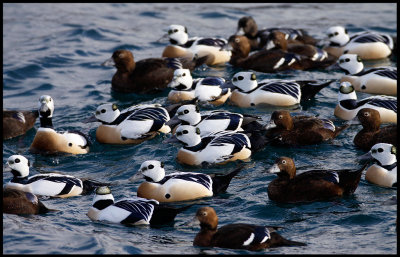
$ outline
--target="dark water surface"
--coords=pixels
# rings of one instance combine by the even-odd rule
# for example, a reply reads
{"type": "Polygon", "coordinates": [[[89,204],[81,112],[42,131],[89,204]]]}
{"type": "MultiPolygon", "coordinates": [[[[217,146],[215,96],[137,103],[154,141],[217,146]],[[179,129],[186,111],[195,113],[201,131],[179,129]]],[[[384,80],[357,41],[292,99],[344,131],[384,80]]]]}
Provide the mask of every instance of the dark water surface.
{"type": "MultiPolygon", "coordinates": [[[[58,130],[78,129],[90,135],[93,145],[89,154],[73,156],[44,156],[31,154],[28,150],[39,124],[24,136],[3,142],[3,165],[11,154],[23,154],[33,163],[31,174],[55,171],[80,177],[89,177],[118,184],[112,187],[115,200],[135,195],[140,181],[131,184],[127,179],[137,171],[143,161],[157,159],[166,162],[166,171],[201,171],[206,173],[221,172],[234,168],[236,164],[202,169],[181,166],[175,159],[179,145],[162,143],[168,136],[161,135],[139,145],[120,146],[100,144],[94,140],[97,123],[86,124],[81,121],[91,115],[99,104],[113,102],[124,108],[134,103],[166,103],[167,91],[154,96],[121,95],[111,92],[111,79],[116,69],[100,66],[116,49],[123,48],[133,51],[136,60],[152,57],[160,57],[165,44],[156,41],[163,35],[170,24],[187,25],[190,36],[214,36],[227,38],[235,32],[238,19],[246,15],[252,15],[261,27],[285,26],[304,29],[317,38],[323,38],[325,29],[334,25],[344,25],[351,34],[365,29],[397,35],[397,3],[333,3],[321,4],[315,3],[299,4],[279,3],[225,4],[169,3],[143,4],[8,4],[3,4],[3,109],[35,109],[40,95],[50,94],[56,102],[53,123],[58,130]]],[[[145,226],[131,227],[90,221],[86,214],[94,196],[89,195],[67,199],[43,199],[45,205],[60,212],[34,216],[22,216],[3,214],[3,254],[66,254],[70,253],[93,254],[241,254],[250,252],[240,250],[218,249],[202,249],[192,246],[192,241],[200,227],[188,225],[199,206],[211,206],[215,208],[221,225],[236,222],[282,226],[281,234],[290,239],[308,243],[306,247],[285,247],[261,251],[256,254],[393,254],[397,252],[397,234],[395,228],[397,205],[384,204],[397,191],[369,184],[363,177],[354,195],[338,200],[305,204],[277,204],[269,200],[266,190],[268,183],[276,177],[262,172],[269,168],[277,157],[284,155],[294,158],[297,166],[307,168],[355,168],[360,166],[356,157],[364,153],[354,147],[352,140],[361,127],[354,126],[344,131],[333,143],[299,148],[269,147],[253,156],[249,166],[233,179],[226,193],[215,197],[198,200],[195,205],[177,216],[174,224],[157,229],[145,226]]],[[[333,111],[337,101],[338,83],[333,83],[318,94],[314,100],[296,108],[306,114],[333,119],[338,126],[344,122],[334,117],[333,111]]],[[[343,73],[337,70],[319,70],[266,74],[258,73],[258,78],[339,79],[343,73]]],[[[202,67],[194,72],[194,77],[214,75],[229,79],[237,70],[228,65],[220,67],[202,67]]],[[[267,123],[274,108],[258,108],[242,109],[225,104],[220,109],[257,114],[267,123]]],[[[366,63],[368,67],[379,65],[397,66],[397,58],[366,63]]],[[[3,173],[3,185],[12,178],[11,173],[3,173]]],[[[358,93],[360,99],[368,95],[358,93]]]]}

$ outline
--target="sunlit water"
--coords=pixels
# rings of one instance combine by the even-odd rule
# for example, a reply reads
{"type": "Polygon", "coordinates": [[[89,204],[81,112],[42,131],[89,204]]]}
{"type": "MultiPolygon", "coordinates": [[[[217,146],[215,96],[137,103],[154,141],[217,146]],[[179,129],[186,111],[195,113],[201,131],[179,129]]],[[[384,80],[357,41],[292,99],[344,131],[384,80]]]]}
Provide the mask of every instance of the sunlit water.
{"type": "MultiPolygon", "coordinates": [[[[39,124],[24,136],[3,142],[3,164],[11,154],[23,154],[33,163],[31,174],[53,171],[115,183],[112,189],[116,199],[135,195],[140,181],[131,184],[127,179],[136,172],[143,160],[156,159],[166,162],[166,171],[226,172],[234,168],[236,164],[201,169],[182,166],[175,159],[179,145],[162,143],[168,136],[161,135],[140,145],[120,146],[100,144],[94,140],[97,123],[86,124],[81,121],[90,116],[99,104],[108,102],[117,103],[121,109],[135,103],[166,103],[168,91],[154,96],[122,95],[111,92],[111,79],[116,69],[100,66],[102,62],[110,57],[114,50],[122,48],[133,51],[136,60],[152,57],[160,57],[165,43],[156,41],[163,35],[170,24],[185,24],[191,36],[214,36],[227,38],[235,32],[238,18],[251,14],[261,27],[286,27],[303,28],[316,38],[323,38],[325,29],[334,25],[344,25],[351,34],[365,29],[397,35],[396,3],[364,4],[353,3],[305,4],[234,4],[158,3],[154,4],[3,4],[3,109],[35,109],[40,95],[50,94],[56,102],[53,123],[58,130],[79,129],[91,137],[93,144],[90,154],[73,156],[44,156],[31,154],[28,150],[39,124]]],[[[277,204],[269,200],[266,190],[268,184],[276,176],[262,172],[273,164],[275,158],[284,155],[294,158],[299,168],[355,168],[361,166],[356,157],[364,153],[354,147],[352,140],[361,127],[354,126],[344,131],[333,143],[297,148],[269,147],[253,156],[248,166],[234,178],[225,194],[199,200],[191,207],[177,216],[174,224],[160,228],[132,227],[90,221],[86,214],[94,195],[89,195],[67,199],[42,199],[46,206],[60,211],[44,215],[26,216],[3,214],[3,254],[65,254],[70,253],[93,254],[146,254],[249,253],[243,250],[216,249],[203,249],[191,246],[199,227],[188,225],[199,206],[213,206],[219,216],[220,225],[237,222],[282,226],[281,234],[290,239],[308,243],[306,247],[284,247],[266,250],[256,253],[291,254],[367,254],[392,254],[397,252],[397,233],[395,227],[398,206],[384,204],[397,191],[369,184],[363,177],[354,195],[338,200],[305,204],[277,204]]],[[[297,111],[334,120],[338,126],[344,122],[334,117],[333,110],[337,101],[338,83],[333,83],[317,94],[314,100],[297,107],[297,111]]],[[[257,73],[258,78],[339,79],[343,73],[337,70],[318,70],[267,74],[257,73]]],[[[228,65],[219,67],[201,67],[193,73],[194,77],[219,76],[229,79],[237,70],[228,65]]],[[[227,104],[217,109],[258,114],[266,123],[275,108],[259,108],[241,109],[227,104]]],[[[397,58],[367,63],[367,66],[384,65],[397,66],[397,58]]],[[[11,179],[11,173],[3,173],[4,184],[11,179]]],[[[367,94],[358,94],[360,99],[367,94]]]]}

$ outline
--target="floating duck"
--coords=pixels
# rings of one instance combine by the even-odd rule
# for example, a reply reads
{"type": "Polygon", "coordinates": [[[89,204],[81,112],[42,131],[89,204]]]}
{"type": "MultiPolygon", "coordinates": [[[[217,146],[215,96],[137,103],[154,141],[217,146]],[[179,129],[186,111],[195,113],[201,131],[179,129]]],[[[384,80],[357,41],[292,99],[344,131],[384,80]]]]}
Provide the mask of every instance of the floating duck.
{"type": "Polygon", "coordinates": [[[331,140],[335,138],[345,129],[349,127],[349,123],[340,127],[335,126],[331,120],[325,119],[320,119],[316,117],[301,115],[292,117],[289,111],[285,110],[279,110],[272,113],[270,122],[267,125],[265,135],[270,139],[273,144],[292,146],[307,145],[317,144],[331,140]]]}
{"type": "Polygon", "coordinates": [[[355,145],[365,151],[369,151],[374,144],[381,143],[389,143],[395,145],[397,144],[397,124],[390,124],[386,126],[380,127],[381,121],[379,111],[369,108],[364,108],[359,110],[357,114],[357,118],[360,122],[363,128],[355,136],[353,141],[355,145]]]}
{"type": "Polygon", "coordinates": [[[37,110],[32,111],[16,110],[7,110],[3,109],[3,140],[10,139],[18,136],[23,135],[29,130],[33,128],[37,118],[39,114],[37,110]]]}
{"type": "Polygon", "coordinates": [[[277,106],[291,106],[299,103],[303,100],[308,100],[312,98],[323,88],[329,85],[333,80],[322,81],[310,80],[306,81],[282,80],[272,80],[268,79],[257,82],[256,74],[253,72],[242,71],[235,74],[232,79],[232,83],[234,86],[230,100],[234,104],[240,107],[246,107],[255,106],[261,104],[265,104],[277,106]]]}
{"type": "Polygon", "coordinates": [[[98,186],[108,185],[107,183],[103,183],[87,179],[80,179],[70,175],[66,175],[55,173],[40,174],[29,177],[29,160],[21,155],[13,155],[8,158],[6,171],[10,171],[13,175],[13,179],[6,184],[6,188],[19,190],[37,195],[64,198],[86,194],[93,191],[98,186]]]}
{"type": "Polygon", "coordinates": [[[138,172],[129,179],[131,182],[141,178],[145,178],[147,182],[143,182],[139,187],[137,191],[137,196],[149,199],[154,199],[160,202],[170,202],[192,200],[204,197],[210,197],[225,192],[228,187],[231,180],[243,167],[236,168],[235,170],[225,175],[210,174],[206,174],[191,172],[175,172],[165,175],[164,163],[156,160],[150,160],[142,163],[138,172]]]}
{"type": "Polygon", "coordinates": [[[178,69],[174,71],[174,76],[172,80],[167,86],[173,89],[168,93],[168,100],[173,103],[176,103],[188,100],[197,99],[201,103],[205,102],[217,106],[224,104],[231,94],[230,88],[222,88],[221,86],[225,84],[225,79],[218,77],[209,77],[203,78],[193,79],[188,69],[178,69]]]}
{"type": "Polygon", "coordinates": [[[174,70],[180,68],[186,68],[192,70],[196,67],[201,65],[206,61],[207,57],[184,59],[186,58],[148,58],[135,62],[132,52],[125,50],[116,50],[110,59],[107,60],[101,65],[106,66],[114,66],[118,69],[113,76],[111,82],[112,88],[115,92],[124,93],[150,94],[157,93],[165,89],[173,77],[174,70]]]}
{"type": "Polygon", "coordinates": [[[189,38],[187,28],[181,25],[174,25],[169,26],[168,30],[168,34],[164,35],[169,37],[170,45],[166,46],[162,54],[163,57],[187,57],[192,58],[196,56],[200,57],[207,56],[206,65],[217,65],[224,64],[229,61],[231,55],[230,51],[220,50],[221,47],[227,44],[226,39],[220,38],[209,38],[197,37],[189,38]]]}
{"type": "Polygon", "coordinates": [[[305,243],[290,240],[286,239],[276,232],[276,227],[272,227],[249,224],[242,223],[228,224],[218,228],[218,218],[215,210],[211,207],[202,207],[197,210],[195,217],[200,223],[200,230],[194,239],[193,244],[194,246],[205,247],[217,247],[233,249],[243,249],[255,251],[267,248],[283,246],[305,246],[305,243]]]}
{"type": "MultiPolygon", "coordinates": [[[[257,122],[261,118],[256,116],[252,115],[236,113],[226,111],[218,110],[205,112],[201,114],[199,109],[197,105],[191,104],[186,104],[178,108],[175,115],[171,120],[166,123],[171,126],[180,124],[187,125],[191,125],[199,128],[201,133],[200,136],[203,137],[211,133],[228,130],[231,131],[242,131],[248,128],[249,124],[253,122],[257,122]]],[[[259,127],[262,128],[261,124],[259,127]]]]}
{"type": "Polygon", "coordinates": [[[340,67],[346,74],[340,79],[340,83],[346,81],[351,83],[354,87],[356,91],[373,94],[380,94],[397,96],[397,67],[381,67],[364,70],[364,66],[361,59],[355,54],[345,54],[339,57],[338,63],[340,67]]]}
{"type": "Polygon", "coordinates": [[[310,63],[310,68],[324,68],[329,66],[335,63],[338,57],[331,55],[325,51],[315,46],[310,44],[296,43],[289,43],[289,40],[287,39],[288,35],[280,31],[274,31],[269,34],[267,38],[266,49],[269,50],[277,49],[281,49],[286,52],[293,53],[302,56],[303,62],[306,59],[308,59],[310,63]]]}
{"type": "Polygon", "coordinates": [[[31,214],[44,214],[52,210],[48,209],[37,197],[37,196],[29,192],[24,192],[19,190],[8,188],[3,188],[3,213],[14,214],[24,215],[31,214]]]}
{"type": "Polygon", "coordinates": [[[329,28],[326,32],[329,40],[329,45],[323,47],[324,50],[333,55],[337,57],[341,56],[343,54],[357,54],[361,59],[365,60],[369,60],[380,59],[388,57],[392,53],[393,47],[393,41],[392,37],[387,34],[382,33],[378,33],[370,31],[364,31],[356,34],[350,37],[347,31],[344,27],[340,26],[334,26],[329,28]]]}
{"type": "Polygon", "coordinates": [[[373,96],[365,98],[361,100],[357,101],[357,96],[353,85],[349,82],[346,81],[341,83],[338,94],[338,103],[335,108],[334,115],[342,119],[347,120],[351,120],[355,118],[359,110],[363,108],[370,108],[379,111],[382,123],[397,123],[397,97],[382,95],[373,96]]]}
{"type": "Polygon", "coordinates": [[[397,153],[395,145],[384,143],[378,143],[373,146],[369,152],[361,157],[361,159],[370,159],[372,158],[379,163],[370,166],[367,170],[365,175],[365,179],[371,183],[381,186],[386,187],[397,187],[397,160],[396,155],[397,153]]]}
{"type": "Polygon", "coordinates": [[[279,157],[274,164],[268,171],[268,173],[275,173],[279,176],[268,184],[268,197],[273,201],[285,203],[307,202],[328,200],[336,197],[340,197],[354,193],[359,183],[363,170],[366,168],[367,164],[359,169],[345,169],[339,170],[321,169],[304,171],[300,174],[296,175],[296,168],[293,159],[286,157],[279,157]]]}
{"type": "Polygon", "coordinates": [[[100,105],[96,110],[95,115],[88,118],[83,122],[91,122],[100,121],[102,124],[96,129],[96,140],[101,143],[114,144],[138,144],[153,138],[161,132],[164,133],[169,133],[171,130],[169,126],[165,124],[170,118],[168,111],[165,108],[158,104],[147,104],[135,105],[120,111],[119,110],[116,104],[109,103],[100,105]]]}
{"type": "Polygon", "coordinates": [[[92,207],[89,208],[87,215],[92,221],[107,221],[113,223],[119,223],[129,225],[164,225],[173,222],[177,214],[185,210],[191,206],[187,206],[180,208],[176,208],[168,206],[163,206],[159,205],[159,202],[153,199],[146,199],[138,197],[134,197],[122,199],[114,203],[114,198],[110,190],[107,186],[103,186],[96,189],[92,203],[92,207]]]}
{"type": "Polygon", "coordinates": [[[54,102],[51,96],[47,95],[42,95],[39,100],[39,106],[38,110],[40,119],[40,126],[36,134],[30,147],[30,151],[36,153],[54,154],[57,153],[85,154],[89,152],[89,145],[90,143],[86,135],[81,132],[77,131],[73,131],[57,132],[53,129],[52,119],[54,110],[54,102]]]}
{"type": "Polygon", "coordinates": [[[176,130],[175,137],[185,145],[178,151],[177,158],[178,162],[189,165],[200,165],[204,163],[213,164],[225,164],[232,161],[239,160],[246,160],[250,158],[251,154],[251,143],[249,138],[246,134],[237,132],[227,131],[223,131],[211,134],[205,137],[201,138],[200,133],[201,135],[200,129],[190,125],[180,125],[176,130]]]}
{"type": "Polygon", "coordinates": [[[275,31],[279,31],[279,32],[283,33],[289,42],[294,43],[299,43],[315,45],[317,42],[317,40],[310,36],[307,32],[302,29],[284,28],[270,28],[258,30],[258,27],[254,19],[250,16],[245,16],[239,19],[237,28],[236,35],[243,35],[247,37],[251,43],[251,47],[252,51],[255,50],[259,50],[265,47],[267,43],[267,39],[270,34],[275,31]]]}

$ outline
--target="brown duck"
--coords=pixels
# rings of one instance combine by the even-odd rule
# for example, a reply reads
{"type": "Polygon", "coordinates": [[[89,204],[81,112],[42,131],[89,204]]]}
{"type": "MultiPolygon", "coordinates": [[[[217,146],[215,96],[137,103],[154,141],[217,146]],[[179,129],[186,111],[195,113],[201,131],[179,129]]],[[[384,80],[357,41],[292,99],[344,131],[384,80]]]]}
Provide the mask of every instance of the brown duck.
{"type": "Polygon", "coordinates": [[[3,140],[13,138],[25,134],[29,130],[34,127],[35,122],[39,115],[37,110],[30,111],[14,110],[3,110],[3,140]]]}

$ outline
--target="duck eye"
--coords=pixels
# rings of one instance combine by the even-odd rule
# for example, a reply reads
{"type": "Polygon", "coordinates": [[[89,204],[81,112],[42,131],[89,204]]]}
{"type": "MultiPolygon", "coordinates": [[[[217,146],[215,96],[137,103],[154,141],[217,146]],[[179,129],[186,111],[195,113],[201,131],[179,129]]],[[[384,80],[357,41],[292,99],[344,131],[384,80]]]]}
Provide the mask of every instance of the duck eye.
{"type": "Polygon", "coordinates": [[[186,73],[183,73],[182,76],[186,76],[186,73]]]}
{"type": "Polygon", "coordinates": [[[208,214],[205,212],[203,212],[202,215],[205,216],[208,214]]]}
{"type": "Polygon", "coordinates": [[[15,160],[15,163],[19,163],[20,161],[19,157],[18,159],[17,157],[15,160]]]}
{"type": "Polygon", "coordinates": [[[369,113],[367,112],[363,114],[365,115],[363,116],[369,116],[369,113]]]}
{"type": "Polygon", "coordinates": [[[174,33],[178,32],[178,29],[174,29],[173,32],[176,32],[174,33]]]}
{"type": "Polygon", "coordinates": [[[282,160],[281,162],[282,164],[286,164],[286,160],[282,160]]]}
{"type": "Polygon", "coordinates": [[[336,36],[340,33],[337,32],[335,32],[334,35],[336,36]]]}
{"type": "Polygon", "coordinates": [[[188,134],[188,132],[189,131],[185,130],[181,133],[186,134],[188,134]]]}
{"type": "Polygon", "coordinates": [[[281,115],[278,116],[279,119],[283,119],[283,116],[281,115]]]}
{"type": "Polygon", "coordinates": [[[70,143],[68,145],[69,147],[73,147],[71,146],[74,144],[70,143]]]}
{"type": "Polygon", "coordinates": [[[349,62],[350,60],[351,59],[347,58],[346,57],[345,62],[349,62]]]}
{"type": "Polygon", "coordinates": [[[102,108],[101,113],[105,113],[106,111],[107,110],[103,109],[102,108]]]}
{"type": "Polygon", "coordinates": [[[184,114],[188,114],[189,112],[189,110],[184,110],[184,114]]]}
{"type": "Polygon", "coordinates": [[[236,43],[239,43],[240,41],[239,37],[238,39],[237,37],[235,40],[236,43]]]}
{"type": "Polygon", "coordinates": [[[245,78],[243,76],[239,76],[238,79],[239,80],[243,80],[245,78]]]}
{"type": "Polygon", "coordinates": [[[148,169],[153,169],[154,167],[154,165],[150,164],[148,167],[148,169]]]}
{"type": "Polygon", "coordinates": [[[384,151],[382,148],[378,148],[377,152],[378,151],[380,153],[384,151]]]}

